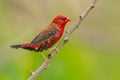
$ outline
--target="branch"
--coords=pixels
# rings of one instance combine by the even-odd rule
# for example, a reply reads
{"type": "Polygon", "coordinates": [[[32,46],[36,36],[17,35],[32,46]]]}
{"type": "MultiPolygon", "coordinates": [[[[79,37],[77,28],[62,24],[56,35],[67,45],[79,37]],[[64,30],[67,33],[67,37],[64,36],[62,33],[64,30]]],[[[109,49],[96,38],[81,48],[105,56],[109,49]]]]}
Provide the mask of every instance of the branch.
{"type": "Polygon", "coordinates": [[[31,73],[31,75],[28,80],[34,80],[34,78],[38,76],[42,71],[46,69],[49,63],[52,59],[58,52],[62,47],[63,46],[68,42],[68,39],[74,31],[78,28],[80,24],[88,14],[94,7],[97,0],[95,0],[91,1],[91,3],[89,5],[79,18],[75,23],[74,25],[69,28],[66,32],[66,35],[65,36],[61,41],[56,48],[58,50],[53,50],[53,52],[52,53],[48,55],[47,60],[48,61],[44,61],[37,70],[31,73]]]}

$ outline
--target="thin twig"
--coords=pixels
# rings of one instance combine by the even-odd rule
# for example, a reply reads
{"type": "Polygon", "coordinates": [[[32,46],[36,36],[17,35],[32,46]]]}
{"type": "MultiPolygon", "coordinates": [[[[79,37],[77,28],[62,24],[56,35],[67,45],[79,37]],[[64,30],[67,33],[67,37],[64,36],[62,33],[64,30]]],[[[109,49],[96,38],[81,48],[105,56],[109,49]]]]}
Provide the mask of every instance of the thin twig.
{"type": "Polygon", "coordinates": [[[54,50],[51,54],[48,55],[47,60],[48,61],[44,61],[36,71],[32,72],[28,80],[34,80],[34,78],[38,76],[42,71],[46,69],[49,63],[52,59],[58,52],[62,47],[64,44],[68,42],[68,39],[74,31],[78,28],[80,24],[83,20],[94,7],[97,0],[92,0],[90,4],[82,14],[73,26],[69,27],[71,28],[67,30],[66,33],[65,37],[63,38],[56,48],[58,50],[54,50]]]}

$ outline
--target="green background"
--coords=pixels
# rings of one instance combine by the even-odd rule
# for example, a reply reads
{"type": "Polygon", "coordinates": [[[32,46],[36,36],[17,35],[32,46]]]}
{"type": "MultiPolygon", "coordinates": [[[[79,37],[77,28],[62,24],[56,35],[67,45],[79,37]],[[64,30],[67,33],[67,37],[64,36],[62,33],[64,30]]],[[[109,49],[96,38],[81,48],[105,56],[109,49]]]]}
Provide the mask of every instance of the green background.
{"type": "MultiPolygon", "coordinates": [[[[60,51],[54,58],[50,63],[50,64],[47,70],[43,71],[35,80],[120,80],[120,0],[98,0],[96,6],[90,13],[82,23],[78,29],[74,32],[70,38],[68,43],[64,46],[62,48],[60,51]]],[[[65,15],[71,18],[72,22],[67,25],[66,29],[68,29],[71,25],[75,24],[74,23],[86,8],[91,0],[0,0],[0,80],[27,80],[30,74],[30,72],[36,70],[40,65],[43,61],[43,59],[41,56],[39,52],[38,53],[25,50],[21,49],[11,49],[9,45],[30,42],[40,30],[43,27],[50,23],[51,21],[56,15],[61,14],[65,15]]],[[[49,51],[45,51],[45,55],[49,54],[49,51]]]]}

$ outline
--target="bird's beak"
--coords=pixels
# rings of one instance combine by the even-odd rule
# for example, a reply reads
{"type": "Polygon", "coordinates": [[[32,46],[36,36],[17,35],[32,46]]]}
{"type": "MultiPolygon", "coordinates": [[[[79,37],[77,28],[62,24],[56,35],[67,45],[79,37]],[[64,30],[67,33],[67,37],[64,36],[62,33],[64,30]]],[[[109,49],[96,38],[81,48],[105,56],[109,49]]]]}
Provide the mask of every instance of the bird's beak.
{"type": "Polygon", "coordinates": [[[64,21],[67,22],[71,22],[70,18],[68,18],[64,21]]]}

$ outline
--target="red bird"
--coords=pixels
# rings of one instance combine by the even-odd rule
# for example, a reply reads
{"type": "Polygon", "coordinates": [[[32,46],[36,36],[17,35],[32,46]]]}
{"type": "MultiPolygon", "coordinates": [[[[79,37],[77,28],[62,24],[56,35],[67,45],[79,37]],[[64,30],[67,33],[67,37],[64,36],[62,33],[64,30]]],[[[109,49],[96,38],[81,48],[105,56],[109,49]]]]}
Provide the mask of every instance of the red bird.
{"type": "Polygon", "coordinates": [[[41,51],[46,50],[54,45],[61,37],[64,31],[64,30],[66,23],[70,22],[70,19],[68,17],[61,15],[57,15],[59,16],[56,16],[50,24],[43,29],[41,31],[30,43],[27,43],[15,45],[11,45],[12,48],[17,48],[15,49],[20,48],[21,48],[29,50],[39,51],[43,52],[41,51]]]}

